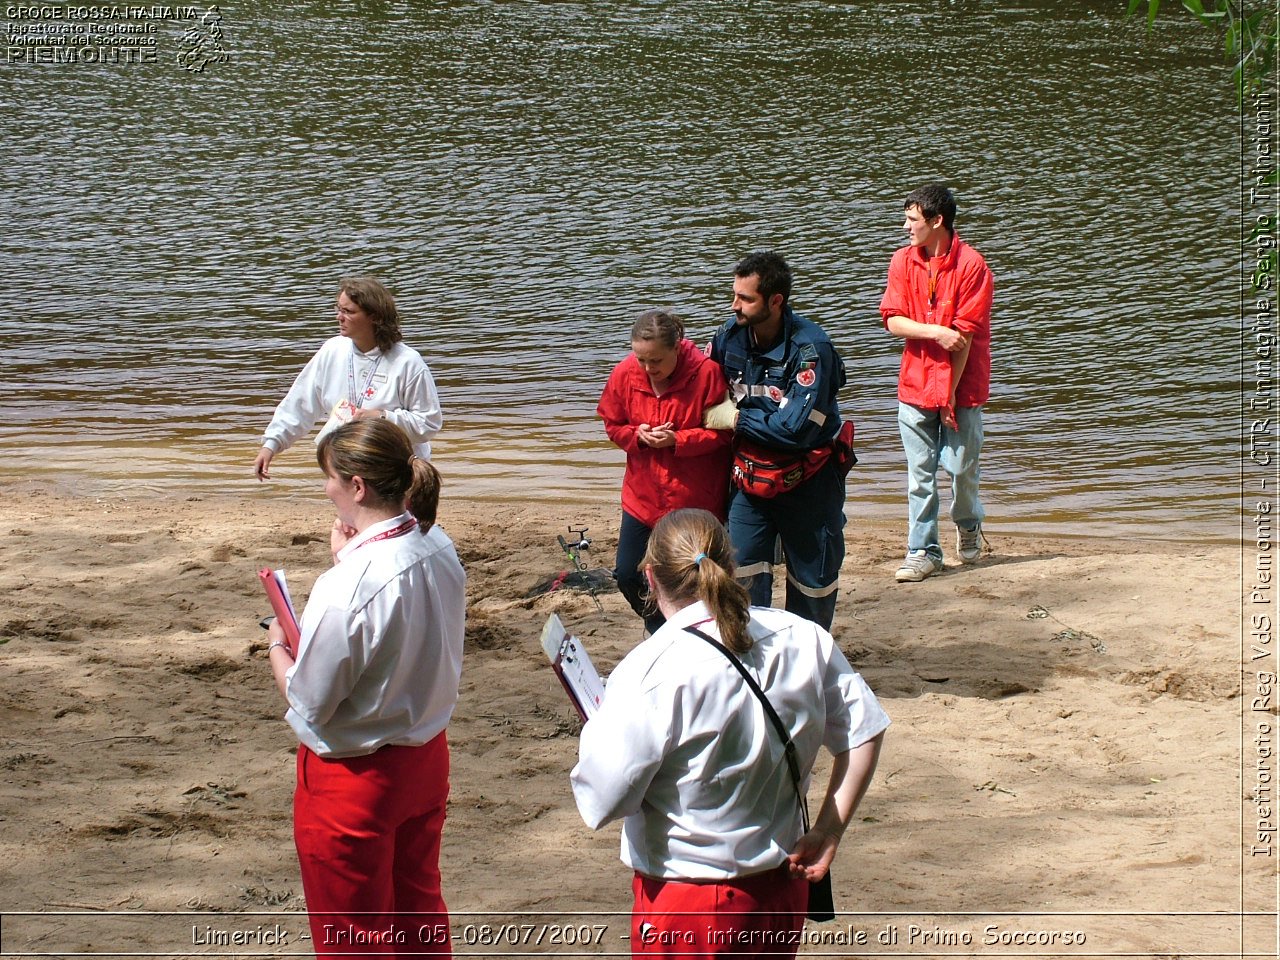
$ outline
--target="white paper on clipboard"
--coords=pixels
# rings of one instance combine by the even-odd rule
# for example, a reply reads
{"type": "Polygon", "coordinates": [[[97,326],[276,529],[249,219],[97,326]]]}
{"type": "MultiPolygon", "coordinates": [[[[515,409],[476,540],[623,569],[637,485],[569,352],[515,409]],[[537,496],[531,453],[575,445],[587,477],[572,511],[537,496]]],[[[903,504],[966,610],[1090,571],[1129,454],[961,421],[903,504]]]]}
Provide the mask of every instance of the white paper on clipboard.
{"type": "Polygon", "coordinates": [[[548,618],[541,635],[541,645],[553,668],[582,719],[586,721],[598,711],[604,696],[604,685],[585,647],[580,640],[567,632],[557,615],[553,613],[548,618]]]}

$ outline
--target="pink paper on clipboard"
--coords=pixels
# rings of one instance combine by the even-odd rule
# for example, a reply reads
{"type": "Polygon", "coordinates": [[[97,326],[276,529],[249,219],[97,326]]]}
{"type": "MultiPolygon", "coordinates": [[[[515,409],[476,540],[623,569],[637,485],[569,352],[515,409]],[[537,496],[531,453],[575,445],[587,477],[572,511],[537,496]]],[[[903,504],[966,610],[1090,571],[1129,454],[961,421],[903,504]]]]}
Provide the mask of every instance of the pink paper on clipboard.
{"type": "Polygon", "coordinates": [[[277,620],[283,628],[290,655],[296,657],[300,638],[300,631],[283,571],[264,568],[259,571],[258,575],[266,592],[277,620]]]}

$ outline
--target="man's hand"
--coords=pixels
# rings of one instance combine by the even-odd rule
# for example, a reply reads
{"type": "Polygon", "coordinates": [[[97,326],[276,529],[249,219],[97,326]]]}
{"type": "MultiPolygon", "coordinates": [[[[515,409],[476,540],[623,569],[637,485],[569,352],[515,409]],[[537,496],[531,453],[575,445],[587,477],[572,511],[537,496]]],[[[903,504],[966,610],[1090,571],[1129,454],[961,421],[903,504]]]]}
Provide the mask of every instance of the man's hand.
{"type": "Polygon", "coordinates": [[[726,396],[724,400],[714,406],[706,408],[703,415],[703,426],[708,429],[721,430],[735,430],[738,418],[738,409],[726,391],[726,396]]]}
{"type": "Polygon", "coordinates": [[[936,332],[933,337],[939,345],[949,352],[955,352],[961,350],[968,341],[967,336],[959,331],[949,327],[938,326],[933,328],[936,332]]]}

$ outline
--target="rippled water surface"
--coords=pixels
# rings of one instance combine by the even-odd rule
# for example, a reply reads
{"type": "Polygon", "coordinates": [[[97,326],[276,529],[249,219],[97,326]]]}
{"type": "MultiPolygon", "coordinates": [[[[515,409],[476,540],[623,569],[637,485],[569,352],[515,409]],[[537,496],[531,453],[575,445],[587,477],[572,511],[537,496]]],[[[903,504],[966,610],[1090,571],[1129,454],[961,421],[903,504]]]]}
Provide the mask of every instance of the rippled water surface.
{"type": "Polygon", "coordinates": [[[375,272],[398,292],[408,341],[429,358],[447,415],[435,456],[452,490],[480,498],[615,499],[623,462],[593,416],[606,373],[625,354],[631,318],[646,305],[673,305],[701,341],[727,316],[733,261],[757,246],[782,250],[796,270],[795,307],[828,328],[850,367],[844,407],[857,420],[861,462],[850,479],[850,515],[903,515],[904,472],[894,416],[898,344],[880,329],[877,307],[907,191],[924,180],[947,179],[960,197],[959,233],[984,252],[996,275],[994,378],[983,473],[993,524],[1162,537],[1229,535],[1234,525],[1239,353],[1236,276],[1238,112],[1213,34],[1178,16],[1149,34],[1115,2],[667,2],[498,2],[220,5],[229,60],[194,75],[173,63],[183,24],[161,24],[157,63],[0,65],[8,228],[0,236],[10,320],[0,330],[10,401],[0,433],[4,475],[53,480],[74,490],[242,496],[312,493],[318,486],[309,442],[277,459],[274,484],[262,488],[249,475],[261,430],[302,363],[333,330],[332,301],[340,275],[375,272]]]}

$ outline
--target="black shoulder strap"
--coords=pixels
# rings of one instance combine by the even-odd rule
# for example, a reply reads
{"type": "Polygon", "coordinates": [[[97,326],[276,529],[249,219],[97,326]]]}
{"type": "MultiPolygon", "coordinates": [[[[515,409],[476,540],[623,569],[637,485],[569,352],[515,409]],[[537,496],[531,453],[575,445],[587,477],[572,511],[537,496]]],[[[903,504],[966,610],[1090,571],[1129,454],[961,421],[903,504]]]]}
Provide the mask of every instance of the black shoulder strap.
{"type": "Polygon", "coordinates": [[[810,830],[810,824],[806,799],[802,790],[795,745],[786,727],[763,691],[738,658],[726,647],[716,639],[693,626],[684,628],[688,632],[699,637],[720,651],[733,665],[744,679],[759,701],[781,740],[791,779],[801,810],[804,829],[806,833],[810,830]]]}

